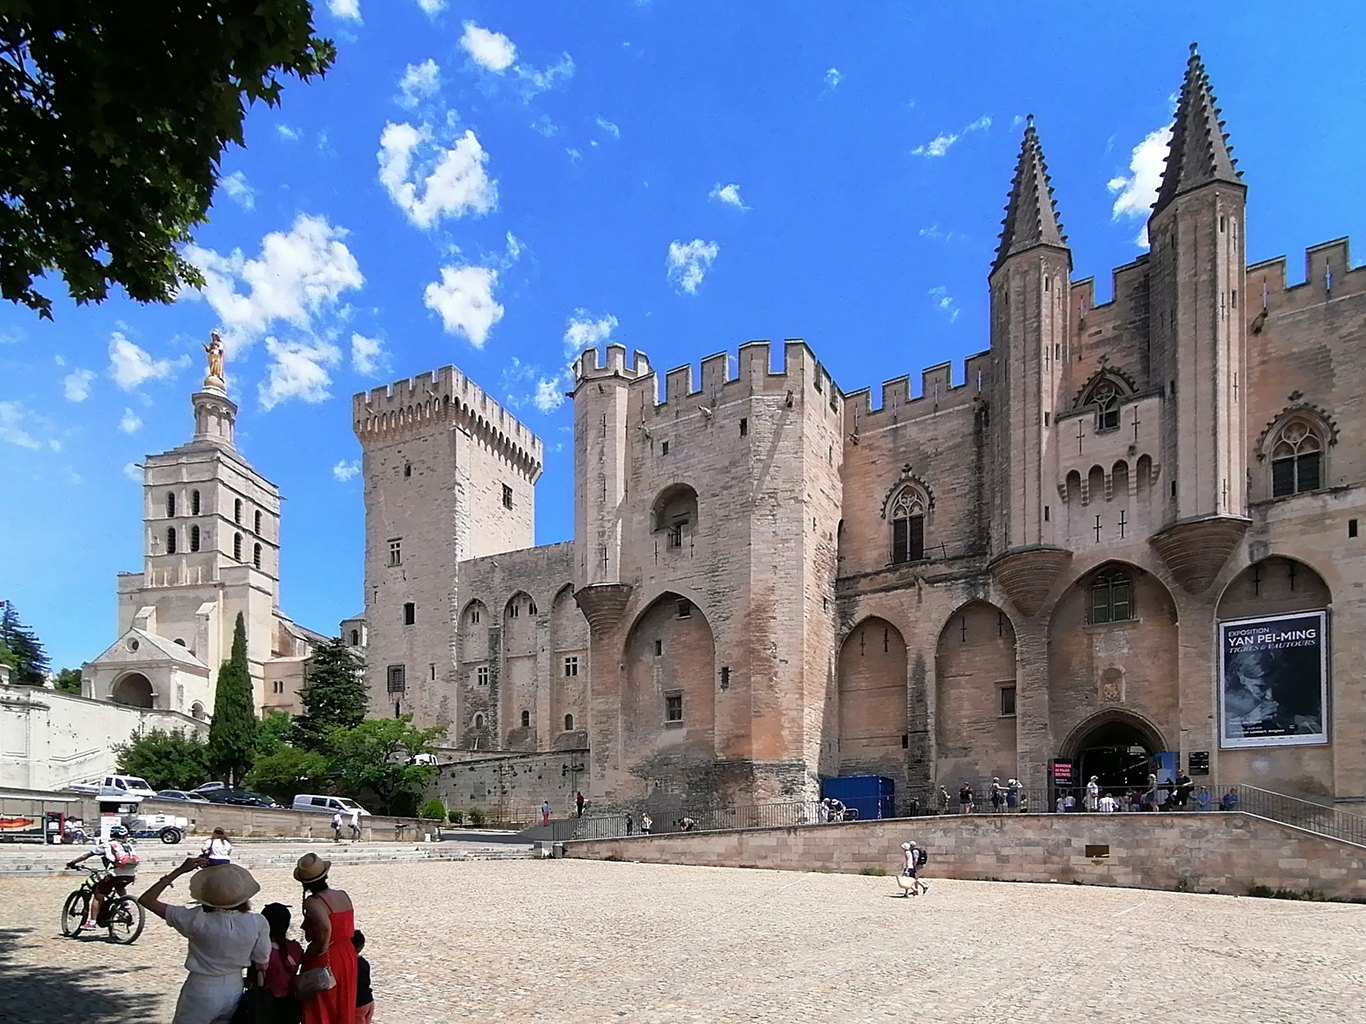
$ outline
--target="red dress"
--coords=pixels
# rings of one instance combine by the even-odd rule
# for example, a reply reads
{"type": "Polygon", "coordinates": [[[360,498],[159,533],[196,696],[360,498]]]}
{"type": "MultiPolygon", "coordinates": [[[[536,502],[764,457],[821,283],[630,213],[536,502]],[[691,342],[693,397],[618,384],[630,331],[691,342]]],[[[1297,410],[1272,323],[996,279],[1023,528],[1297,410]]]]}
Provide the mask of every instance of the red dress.
{"type": "Polygon", "coordinates": [[[351,939],[354,929],[354,911],[332,912],[324,891],[318,896],[328,908],[331,931],[330,947],[319,956],[303,958],[302,971],[329,964],[336,981],[335,986],[329,990],[302,999],[304,1024],[353,1024],[356,1009],[357,973],[357,954],[351,939]]]}

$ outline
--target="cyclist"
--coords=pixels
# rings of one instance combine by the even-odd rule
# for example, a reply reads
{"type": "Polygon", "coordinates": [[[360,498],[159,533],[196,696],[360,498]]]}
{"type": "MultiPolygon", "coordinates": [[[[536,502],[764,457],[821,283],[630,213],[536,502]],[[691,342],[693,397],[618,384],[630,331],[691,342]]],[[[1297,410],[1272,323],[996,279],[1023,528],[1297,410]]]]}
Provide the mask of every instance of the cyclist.
{"type": "Polygon", "coordinates": [[[105,898],[116,889],[120,896],[126,895],[127,886],[136,879],[139,862],[126,829],[121,826],[111,828],[109,842],[98,841],[90,852],[69,862],[66,867],[73,870],[81,863],[98,855],[109,873],[95,884],[88,916],[81,926],[82,930],[94,930],[97,926],[105,898]]]}

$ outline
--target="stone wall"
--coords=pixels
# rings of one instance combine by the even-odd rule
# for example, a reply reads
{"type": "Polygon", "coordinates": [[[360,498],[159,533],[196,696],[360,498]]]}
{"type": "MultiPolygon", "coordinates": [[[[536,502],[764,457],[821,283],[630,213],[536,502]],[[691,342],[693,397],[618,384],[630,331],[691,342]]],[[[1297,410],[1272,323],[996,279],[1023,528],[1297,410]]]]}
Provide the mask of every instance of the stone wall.
{"type": "Polygon", "coordinates": [[[583,790],[587,799],[589,758],[588,750],[559,750],[546,752],[470,758],[456,763],[443,764],[439,774],[429,788],[429,795],[439,798],[450,809],[480,808],[502,820],[532,820],[543,802],[549,802],[555,817],[565,816],[574,809],[576,791],[583,790]]]}
{"type": "MultiPolygon", "coordinates": [[[[188,803],[181,801],[146,800],[140,806],[140,814],[164,814],[189,818],[189,833],[194,836],[207,836],[215,828],[223,828],[230,837],[277,838],[332,838],[331,814],[222,804],[188,803]]],[[[361,840],[419,840],[425,832],[431,832],[436,823],[419,819],[377,815],[366,815],[361,818],[361,840]]],[[[100,815],[95,799],[84,799],[82,809],[88,832],[92,823],[98,824],[100,815]]]]}
{"type": "Polygon", "coordinates": [[[1325,838],[1242,813],[1172,814],[960,816],[668,835],[565,843],[567,856],[590,859],[616,858],[636,862],[854,873],[879,867],[894,875],[901,863],[900,843],[914,838],[930,854],[925,878],[1071,883],[1242,894],[1255,885],[1299,891],[1311,889],[1333,898],[1366,900],[1366,848],[1325,838]]]}

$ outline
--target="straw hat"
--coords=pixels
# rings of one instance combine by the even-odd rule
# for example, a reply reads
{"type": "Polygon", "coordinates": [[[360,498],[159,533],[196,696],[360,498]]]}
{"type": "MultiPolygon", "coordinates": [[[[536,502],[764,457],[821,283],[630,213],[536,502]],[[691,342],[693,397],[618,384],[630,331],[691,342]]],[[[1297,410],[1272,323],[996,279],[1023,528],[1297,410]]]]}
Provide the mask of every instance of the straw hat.
{"type": "Polygon", "coordinates": [[[301,857],[298,861],[293,873],[294,879],[302,883],[308,883],[316,881],[326,876],[331,869],[331,861],[319,857],[314,853],[310,852],[301,857]]]}
{"type": "Polygon", "coordinates": [[[221,909],[232,909],[246,902],[260,890],[259,884],[248,870],[238,865],[226,864],[207,867],[200,870],[191,878],[189,889],[191,898],[199,903],[221,909]]]}

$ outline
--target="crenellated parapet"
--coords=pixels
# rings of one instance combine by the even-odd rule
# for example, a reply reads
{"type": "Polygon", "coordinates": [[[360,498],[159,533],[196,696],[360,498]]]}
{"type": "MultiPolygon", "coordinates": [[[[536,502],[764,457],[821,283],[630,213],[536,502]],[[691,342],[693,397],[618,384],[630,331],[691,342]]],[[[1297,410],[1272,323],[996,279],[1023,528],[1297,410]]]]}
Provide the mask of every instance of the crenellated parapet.
{"type": "Polygon", "coordinates": [[[483,442],[533,480],[538,479],[543,467],[543,441],[453,365],[434,370],[353,396],[353,430],[363,446],[388,441],[440,425],[458,426],[483,442]]]}
{"type": "Polygon", "coordinates": [[[984,399],[992,378],[992,355],[989,350],[969,357],[964,362],[964,381],[955,385],[952,381],[952,366],[947,361],[922,370],[920,395],[913,395],[909,375],[886,381],[882,386],[880,408],[872,408],[871,389],[864,388],[846,395],[844,412],[845,434],[852,439],[884,428],[948,410],[970,407],[980,398],[984,399]]]}
{"type": "Polygon", "coordinates": [[[1350,261],[1349,238],[1343,237],[1305,249],[1305,274],[1303,282],[1291,285],[1288,281],[1288,260],[1284,255],[1249,265],[1246,272],[1247,296],[1245,302],[1245,311],[1252,333],[1260,333],[1261,322],[1256,318],[1263,312],[1272,315],[1295,312],[1323,305],[1331,300],[1366,294],[1366,266],[1353,268],[1350,261]]]}

